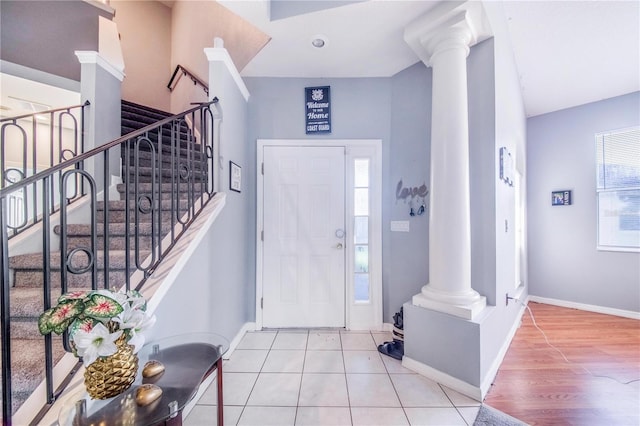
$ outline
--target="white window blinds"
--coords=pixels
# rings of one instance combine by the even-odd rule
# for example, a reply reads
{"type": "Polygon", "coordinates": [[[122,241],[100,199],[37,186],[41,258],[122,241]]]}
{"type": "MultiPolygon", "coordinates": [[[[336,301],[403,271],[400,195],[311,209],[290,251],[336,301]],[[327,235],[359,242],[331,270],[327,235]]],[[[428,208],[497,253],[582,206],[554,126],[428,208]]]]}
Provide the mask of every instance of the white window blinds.
{"type": "Polygon", "coordinates": [[[603,249],[637,251],[640,247],[640,127],[618,131],[596,134],[597,164],[597,183],[596,187],[598,206],[598,248],[603,249]]]}

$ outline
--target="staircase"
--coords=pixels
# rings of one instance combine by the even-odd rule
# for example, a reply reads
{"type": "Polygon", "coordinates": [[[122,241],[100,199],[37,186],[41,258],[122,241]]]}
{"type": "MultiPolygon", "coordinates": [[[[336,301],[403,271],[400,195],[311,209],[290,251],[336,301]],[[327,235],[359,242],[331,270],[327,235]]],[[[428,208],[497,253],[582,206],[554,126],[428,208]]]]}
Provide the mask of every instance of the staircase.
{"type": "MultiPolygon", "coordinates": [[[[201,146],[195,142],[188,124],[184,121],[178,126],[161,127],[142,136],[144,140],[136,145],[130,140],[123,142],[121,150],[124,183],[117,185],[118,199],[96,202],[96,227],[83,223],[67,224],[65,230],[59,225],[52,230],[60,239],[60,245],[52,244],[49,258],[51,298],[53,305],[61,292],[62,277],[60,248],[65,244],[68,252],[77,249],[76,254],[68,258],[72,269],[81,270],[90,265],[89,257],[95,232],[97,272],[97,287],[123,287],[129,277],[142,270],[145,278],[152,272],[152,265],[168,248],[162,246],[162,240],[194,214],[194,207],[207,187],[207,159],[201,146]],[[131,201],[127,210],[126,197],[131,201]],[[103,223],[108,215],[108,224],[103,223]]],[[[43,291],[45,280],[43,252],[9,256],[10,281],[14,284],[10,291],[12,379],[12,408],[14,413],[45,377],[44,338],[38,333],[37,320],[43,309],[43,291]]],[[[169,113],[123,101],[121,129],[123,135],[170,117],[169,113]]],[[[92,272],[66,273],[66,291],[92,288],[92,272]]],[[[53,334],[54,366],[64,355],[61,338],[53,334]]],[[[140,283],[131,281],[130,287],[134,288],[140,283]]]]}

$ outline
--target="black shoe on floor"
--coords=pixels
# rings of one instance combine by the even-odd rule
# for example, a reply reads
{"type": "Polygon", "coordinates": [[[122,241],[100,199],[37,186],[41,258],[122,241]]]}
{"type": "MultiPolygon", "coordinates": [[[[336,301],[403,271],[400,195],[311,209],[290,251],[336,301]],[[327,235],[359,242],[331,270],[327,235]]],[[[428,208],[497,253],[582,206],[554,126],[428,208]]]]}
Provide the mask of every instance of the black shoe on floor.
{"type": "Polygon", "coordinates": [[[378,351],[393,358],[401,361],[404,354],[404,345],[402,341],[393,341],[391,342],[386,342],[378,346],[378,351]]]}

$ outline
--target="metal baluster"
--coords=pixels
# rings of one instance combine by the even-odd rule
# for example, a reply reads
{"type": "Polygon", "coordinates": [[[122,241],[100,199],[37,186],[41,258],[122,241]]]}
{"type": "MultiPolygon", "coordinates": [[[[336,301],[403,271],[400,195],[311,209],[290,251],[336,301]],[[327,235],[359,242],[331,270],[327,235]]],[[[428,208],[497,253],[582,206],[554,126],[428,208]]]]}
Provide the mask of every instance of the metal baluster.
{"type": "MultiPolygon", "coordinates": [[[[2,332],[1,347],[2,351],[1,355],[2,361],[2,389],[3,401],[2,405],[3,421],[3,425],[11,425],[12,407],[11,362],[10,321],[10,300],[9,277],[9,267],[3,267],[1,284],[2,288],[0,294],[1,324],[2,332]]],[[[0,197],[0,231],[1,235],[0,254],[3,265],[8,265],[8,241],[7,214],[6,196],[0,197]]]]}

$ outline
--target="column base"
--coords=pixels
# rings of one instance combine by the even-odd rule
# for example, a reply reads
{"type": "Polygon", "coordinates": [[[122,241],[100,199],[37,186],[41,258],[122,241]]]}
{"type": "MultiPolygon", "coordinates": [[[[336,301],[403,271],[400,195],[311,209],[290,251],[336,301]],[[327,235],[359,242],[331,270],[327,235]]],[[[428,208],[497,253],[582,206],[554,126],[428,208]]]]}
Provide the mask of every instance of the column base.
{"type": "Polygon", "coordinates": [[[431,291],[426,285],[420,294],[413,296],[412,301],[413,305],[452,315],[469,320],[472,319],[486,307],[486,297],[480,295],[473,290],[472,297],[465,297],[463,303],[453,303],[449,301],[439,300],[429,296],[431,291]]]}

